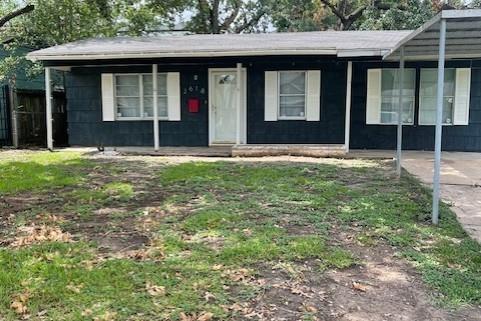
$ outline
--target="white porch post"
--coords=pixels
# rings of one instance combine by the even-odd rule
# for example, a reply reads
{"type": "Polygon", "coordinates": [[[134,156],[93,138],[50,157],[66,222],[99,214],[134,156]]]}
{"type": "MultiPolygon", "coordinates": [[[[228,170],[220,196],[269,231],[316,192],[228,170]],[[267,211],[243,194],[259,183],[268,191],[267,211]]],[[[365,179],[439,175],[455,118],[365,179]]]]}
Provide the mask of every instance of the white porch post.
{"type": "Polygon", "coordinates": [[[401,174],[402,148],[402,131],[403,121],[402,117],[403,109],[403,97],[404,75],[404,69],[405,65],[404,58],[404,47],[400,47],[399,78],[399,101],[397,123],[397,149],[396,164],[396,168],[397,176],[401,178],[401,174]]]}
{"type": "Polygon", "coordinates": [[[242,95],[241,89],[243,79],[242,78],[242,63],[237,63],[236,68],[236,80],[237,78],[236,85],[236,99],[237,103],[236,118],[236,144],[239,145],[241,144],[241,118],[242,98],[241,93],[242,95]]]}
{"type": "Polygon", "coordinates": [[[349,152],[350,140],[350,124],[351,108],[352,86],[352,61],[349,61],[347,67],[347,72],[346,95],[345,118],[345,150],[347,154],[349,152]]]}
{"type": "Polygon", "coordinates": [[[53,140],[52,117],[52,99],[51,76],[51,68],[46,66],[45,71],[45,83],[46,105],[46,119],[47,141],[47,147],[49,150],[53,150],[53,140]]]}
{"type": "Polygon", "coordinates": [[[154,150],[157,151],[159,150],[159,126],[158,105],[158,80],[157,76],[158,72],[158,65],[153,63],[152,68],[152,73],[153,95],[153,121],[154,143],[154,150]]]}
{"type": "Polygon", "coordinates": [[[442,121],[444,97],[444,87],[445,49],[446,27],[446,20],[441,18],[440,25],[439,52],[438,63],[437,95],[436,116],[435,139],[435,155],[433,183],[433,199],[432,224],[438,224],[439,220],[439,206],[440,184],[441,151],[442,141],[442,121]]]}

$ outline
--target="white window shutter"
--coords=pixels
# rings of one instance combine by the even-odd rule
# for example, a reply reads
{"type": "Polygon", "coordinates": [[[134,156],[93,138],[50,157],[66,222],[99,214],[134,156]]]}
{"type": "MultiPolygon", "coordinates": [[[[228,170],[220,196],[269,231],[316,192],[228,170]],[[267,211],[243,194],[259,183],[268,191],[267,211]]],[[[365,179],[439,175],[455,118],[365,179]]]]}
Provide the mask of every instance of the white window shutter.
{"type": "Polygon", "coordinates": [[[101,76],[101,83],[102,105],[102,121],[115,121],[114,95],[114,79],[113,74],[109,74],[103,73],[101,76]]]}
{"type": "Polygon", "coordinates": [[[306,121],[320,121],[320,102],[321,80],[321,70],[309,70],[307,73],[307,92],[306,115],[306,121]]]}
{"type": "Polygon", "coordinates": [[[471,74],[471,68],[457,68],[456,71],[455,101],[454,112],[454,116],[453,125],[468,125],[469,119],[470,92],[471,74]]]}
{"type": "Polygon", "coordinates": [[[180,121],[181,119],[180,86],[180,72],[168,72],[167,75],[167,83],[168,105],[168,117],[169,121],[180,121]]]}
{"type": "Polygon", "coordinates": [[[367,88],[367,92],[366,115],[366,124],[380,124],[381,96],[381,81],[382,69],[368,69],[367,88]]]}
{"type": "Polygon", "coordinates": [[[265,116],[264,121],[277,121],[278,109],[278,71],[265,71],[265,103],[264,107],[265,111],[265,116]]]}

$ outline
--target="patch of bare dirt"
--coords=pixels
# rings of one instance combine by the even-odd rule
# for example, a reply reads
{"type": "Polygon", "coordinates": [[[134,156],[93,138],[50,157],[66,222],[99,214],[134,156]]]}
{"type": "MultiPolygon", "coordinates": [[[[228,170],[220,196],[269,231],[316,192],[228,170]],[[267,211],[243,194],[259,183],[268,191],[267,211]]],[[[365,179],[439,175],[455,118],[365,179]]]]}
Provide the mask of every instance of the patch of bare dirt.
{"type": "Polygon", "coordinates": [[[361,260],[360,264],[344,270],[331,270],[320,274],[319,262],[315,261],[298,262],[292,265],[282,267],[265,264],[257,269],[258,273],[255,280],[251,280],[250,284],[261,283],[259,294],[240,310],[239,320],[249,320],[252,314],[259,320],[285,321],[290,320],[310,320],[335,321],[423,321],[427,320],[446,321],[458,320],[469,321],[481,321],[481,309],[477,307],[470,307],[451,310],[439,307],[428,293],[433,293],[421,281],[420,276],[408,262],[398,256],[394,247],[380,244],[369,247],[361,246],[344,238],[343,245],[361,260]]]}

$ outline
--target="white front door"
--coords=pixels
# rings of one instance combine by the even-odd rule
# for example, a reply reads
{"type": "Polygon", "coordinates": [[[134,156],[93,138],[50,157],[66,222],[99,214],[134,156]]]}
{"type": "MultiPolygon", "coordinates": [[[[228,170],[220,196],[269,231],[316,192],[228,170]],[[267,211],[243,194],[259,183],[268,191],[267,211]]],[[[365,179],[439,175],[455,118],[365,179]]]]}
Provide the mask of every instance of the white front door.
{"type": "Polygon", "coordinates": [[[236,144],[237,128],[237,122],[238,108],[241,108],[241,122],[243,118],[242,106],[238,106],[238,101],[236,91],[237,81],[237,74],[236,70],[221,70],[215,71],[211,70],[210,75],[210,117],[209,121],[210,125],[210,144],[236,144]]]}

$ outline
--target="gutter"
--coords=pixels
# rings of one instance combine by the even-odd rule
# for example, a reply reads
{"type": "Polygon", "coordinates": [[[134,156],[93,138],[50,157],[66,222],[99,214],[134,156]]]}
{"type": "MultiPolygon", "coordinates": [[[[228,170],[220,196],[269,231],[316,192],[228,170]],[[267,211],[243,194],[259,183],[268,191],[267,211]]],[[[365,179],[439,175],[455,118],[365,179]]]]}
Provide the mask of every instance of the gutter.
{"type": "Polygon", "coordinates": [[[31,61],[80,60],[97,60],[120,59],[145,58],[199,57],[221,57],[244,56],[256,56],[279,55],[336,55],[338,51],[334,48],[328,48],[324,49],[299,49],[277,50],[264,50],[242,51],[201,51],[179,52],[150,52],[128,53],[121,53],[111,54],[107,53],[93,54],[87,54],[57,55],[28,53],[26,57],[31,61]]]}

